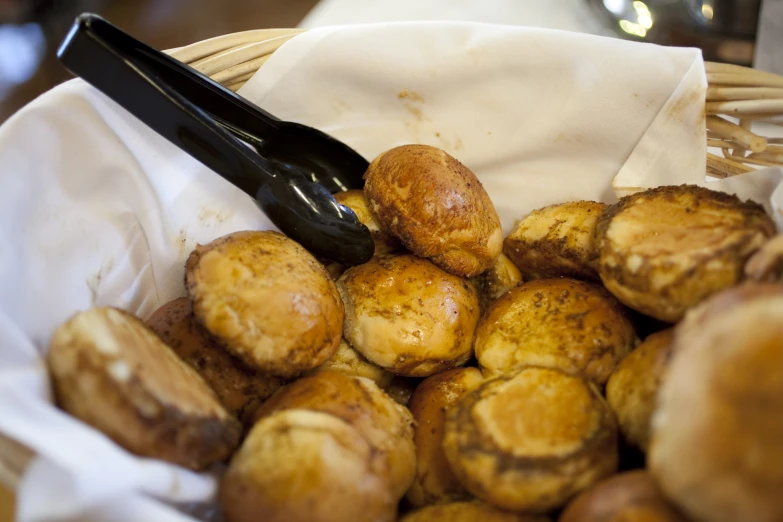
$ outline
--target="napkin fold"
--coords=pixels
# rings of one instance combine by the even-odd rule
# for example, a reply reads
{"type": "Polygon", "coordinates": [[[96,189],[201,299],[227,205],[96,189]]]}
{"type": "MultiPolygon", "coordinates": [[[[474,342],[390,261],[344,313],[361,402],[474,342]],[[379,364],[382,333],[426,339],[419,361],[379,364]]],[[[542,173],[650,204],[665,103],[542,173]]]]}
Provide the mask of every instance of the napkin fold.
{"type": "MultiPolygon", "coordinates": [[[[53,330],[75,312],[96,305],[115,305],[147,318],[158,305],[183,295],[184,260],[196,245],[237,230],[274,228],[249,197],[154,133],[92,88],[77,79],[47,92],[0,127],[0,400],[0,432],[27,445],[39,455],[25,473],[18,492],[19,521],[82,520],[194,520],[169,504],[212,501],[216,478],[131,455],[99,433],[53,407],[43,357],[53,330]]],[[[614,202],[619,194],[662,184],[705,183],[705,138],[702,114],[706,81],[698,50],[666,48],[567,32],[479,24],[426,22],[324,28],[309,31],[287,42],[239,92],[277,117],[312,125],[348,143],[369,159],[393,146],[414,142],[440,146],[471,168],[481,180],[498,209],[506,234],[525,213],[548,204],[579,199],[614,202]]],[[[770,191],[780,182],[781,171],[769,169],[714,185],[761,200],[780,217],[780,204],[770,202],[770,191]]]]}

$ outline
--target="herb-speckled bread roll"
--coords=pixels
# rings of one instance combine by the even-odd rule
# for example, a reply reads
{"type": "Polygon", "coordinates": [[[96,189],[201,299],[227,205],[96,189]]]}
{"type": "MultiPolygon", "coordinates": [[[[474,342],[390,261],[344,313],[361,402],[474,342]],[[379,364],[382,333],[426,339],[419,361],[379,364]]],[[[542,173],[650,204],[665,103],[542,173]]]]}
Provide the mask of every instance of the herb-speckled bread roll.
{"type": "Polygon", "coordinates": [[[742,279],[745,262],[775,231],[774,223],[761,206],[752,202],[743,202],[735,196],[696,186],[684,185],[657,187],[622,198],[618,203],[607,208],[598,220],[596,236],[599,259],[599,274],[606,288],[626,305],[644,314],[669,322],[679,321],[688,309],[713,294],[738,283],[742,279]]]}
{"type": "Polygon", "coordinates": [[[145,322],[181,359],[197,371],[215,392],[225,407],[240,420],[245,420],[265,400],[284,384],[280,379],[253,370],[231,355],[221,346],[198,324],[193,315],[190,301],[186,298],[180,298],[164,304],[145,322]]]}
{"type": "Polygon", "coordinates": [[[615,472],[618,464],[617,429],[615,416],[596,388],[579,377],[552,369],[530,367],[511,375],[490,380],[466,395],[448,410],[444,438],[445,452],[453,471],[466,489],[480,499],[502,509],[530,513],[545,513],[562,505],[575,494],[615,472]]]}
{"type": "Polygon", "coordinates": [[[365,175],[364,193],[369,205],[383,228],[398,237],[406,248],[418,256],[430,258],[436,265],[449,272],[466,278],[478,275],[489,268],[501,252],[503,239],[499,217],[492,202],[474,173],[454,158],[439,148],[423,145],[404,145],[382,153],[370,165],[365,175]]]}
{"type": "Polygon", "coordinates": [[[549,206],[532,212],[521,220],[516,230],[504,240],[504,252],[520,270],[525,280],[558,277],[570,277],[579,279],[598,280],[596,269],[598,256],[594,240],[596,226],[598,218],[605,208],[606,204],[590,201],[577,201],[549,206]]]}
{"type": "Polygon", "coordinates": [[[345,322],[344,335],[353,347],[371,361],[397,375],[413,377],[424,377],[465,363],[472,356],[472,343],[480,312],[476,289],[472,284],[463,279],[445,272],[429,261],[412,255],[375,257],[366,264],[350,268],[339,280],[337,286],[345,304],[345,322]]]}
{"type": "Polygon", "coordinates": [[[507,373],[525,366],[541,366],[557,368],[570,373],[582,375],[602,387],[618,364],[634,347],[636,340],[633,325],[623,309],[611,295],[597,285],[569,279],[547,279],[527,282],[509,291],[491,305],[485,314],[478,328],[475,343],[476,356],[484,374],[488,378],[507,373]]]}
{"type": "Polygon", "coordinates": [[[284,378],[294,377],[321,364],[335,353],[341,340],[343,317],[343,306],[333,281],[323,266],[300,245],[279,233],[270,231],[248,231],[233,233],[218,239],[205,246],[198,246],[190,256],[186,266],[186,286],[198,321],[233,354],[255,369],[284,378]]]}

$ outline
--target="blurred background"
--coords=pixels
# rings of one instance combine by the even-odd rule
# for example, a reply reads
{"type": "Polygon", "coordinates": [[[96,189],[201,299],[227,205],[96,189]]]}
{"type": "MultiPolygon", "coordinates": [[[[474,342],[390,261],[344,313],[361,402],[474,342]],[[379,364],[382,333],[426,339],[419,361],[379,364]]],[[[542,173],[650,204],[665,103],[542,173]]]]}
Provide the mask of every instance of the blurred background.
{"type": "Polygon", "coordinates": [[[773,53],[759,53],[760,43],[770,49],[783,43],[763,34],[763,20],[767,21],[766,35],[783,35],[783,0],[422,0],[70,0],[0,0],[0,123],[29,101],[69,77],[56,61],[55,51],[75,16],[84,11],[96,12],[138,38],[159,49],[177,47],[226,33],[268,27],[313,27],[322,25],[387,21],[447,19],[514,24],[585,32],[671,45],[701,47],[707,60],[757,66],[769,70],[775,67],[773,53]]]}

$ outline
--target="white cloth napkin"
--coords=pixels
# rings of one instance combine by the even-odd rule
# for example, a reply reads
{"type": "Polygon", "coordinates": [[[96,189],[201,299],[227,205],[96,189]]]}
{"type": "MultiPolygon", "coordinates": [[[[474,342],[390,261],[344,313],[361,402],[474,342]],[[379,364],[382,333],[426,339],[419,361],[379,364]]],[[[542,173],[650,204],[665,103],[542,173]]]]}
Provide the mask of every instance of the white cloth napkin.
{"type": "MultiPolygon", "coordinates": [[[[52,406],[42,355],[54,329],[72,314],[93,305],[116,305],[146,317],[159,305],[183,294],[184,261],[194,246],[236,230],[272,228],[251,199],[157,135],[81,81],[72,81],[40,97],[0,128],[0,432],[26,444],[39,455],[25,475],[18,494],[18,520],[189,520],[164,502],[211,501],[215,479],[129,454],[98,433],[52,406]]],[[[701,119],[705,80],[699,51],[665,48],[548,30],[460,23],[413,23],[317,29],[297,37],[284,45],[240,92],[278,117],[313,125],[347,142],[368,158],[402,143],[427,143],[445,148],[476,172],[498,208],[506,233],[524,213],[543,205],[575,199],[616,200],[612,184],[623,192],[667,183],[704,183],[705,133],[701,119]]],[[[769,194],[782,172],[770,170],[724,183],[723,189],[751,195],[769,206],[769,194]]]]}

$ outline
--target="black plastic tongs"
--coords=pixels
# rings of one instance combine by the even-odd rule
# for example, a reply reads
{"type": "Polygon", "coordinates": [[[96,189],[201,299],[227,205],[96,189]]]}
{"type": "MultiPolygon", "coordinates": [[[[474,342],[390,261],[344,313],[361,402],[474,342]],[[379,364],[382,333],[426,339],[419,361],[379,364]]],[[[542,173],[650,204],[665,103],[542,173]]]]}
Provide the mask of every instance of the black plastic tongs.
{"type": "Polygon", "coordinates": [[[281,121],[186,65],[138,41],[96,15],[85,14],[78,17],[58,52],[58,58],[69,71],[85,80],[161,135],[255,199],[261,209],[282,232],[315,254],[345,265],[358,265],[370,259],[374,251],[374,244],[368,230],[350,209],[337,203],[331,193],[362,187],[367,161],[348,146],[318,130],[299,124],[281,121]]]}

